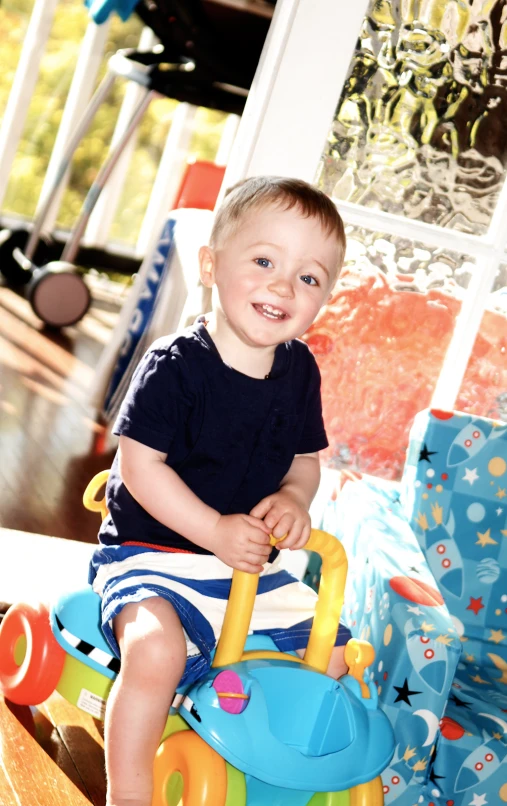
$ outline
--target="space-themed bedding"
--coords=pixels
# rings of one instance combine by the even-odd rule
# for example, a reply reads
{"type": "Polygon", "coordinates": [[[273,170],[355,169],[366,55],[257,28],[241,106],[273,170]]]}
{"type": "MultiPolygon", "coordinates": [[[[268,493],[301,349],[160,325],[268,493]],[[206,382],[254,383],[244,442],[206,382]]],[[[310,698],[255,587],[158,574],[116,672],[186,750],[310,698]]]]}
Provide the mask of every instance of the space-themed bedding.
{"type": "Polygon", "coordinates": [[[383,776],[385,803],[400,806],[500,806],[507,801],[507,425],[465,414],[425,411],[418,414],[412,427],[404,472],[400,486],[371,478],[346,483],[339,496],[332,496],[323,509],[320,527],[337,535],[344,543],[350,563],[343,617],[354,636],[370,640],[377,654],[371,674],[379,689],[380,700],[396,731],[396,754],[383,776]]]}

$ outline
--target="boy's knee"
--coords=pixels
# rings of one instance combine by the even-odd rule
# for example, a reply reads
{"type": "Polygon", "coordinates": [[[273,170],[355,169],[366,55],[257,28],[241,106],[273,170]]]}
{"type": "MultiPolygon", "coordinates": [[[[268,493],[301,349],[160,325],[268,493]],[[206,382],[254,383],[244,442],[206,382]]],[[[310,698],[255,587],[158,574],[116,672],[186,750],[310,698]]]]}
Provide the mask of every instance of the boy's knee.
{"type": "Polygon", "coordinates": [[[148,599],[148,605],[135,609],[131,606],[120,614],[114,625],[121,653],[121,674],[124,681],[129,681],[134,684],[154,686],[167,685],[168,679],[182,676],[186,661],[186,643],[182,627],[174,610],[168,602],[148,599]]]}
{"type": "Polygon", "coordinates": [[[128,647],[122,655],[121,670],[121,675],[124,682],[137,686],[148,687],[153,690],[162,687],[167,687],[169,680],[178,682],[184,671],[186,660],[186,648],[183,640],[183,645],[173,643],[162,635],[150,635],[128,647]]]}

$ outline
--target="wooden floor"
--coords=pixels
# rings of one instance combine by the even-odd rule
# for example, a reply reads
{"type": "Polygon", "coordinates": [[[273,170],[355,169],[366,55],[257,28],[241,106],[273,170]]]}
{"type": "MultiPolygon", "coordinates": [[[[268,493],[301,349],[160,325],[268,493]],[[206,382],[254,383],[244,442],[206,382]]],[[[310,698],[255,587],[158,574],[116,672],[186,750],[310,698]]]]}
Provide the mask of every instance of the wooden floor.
{"type": "Polygon", "coordinates": [[[24,299],[5,287],[0,287],[0,526],[85,542],[95,542],[97,532],[97,516],[84,509],[81,500],[84,488],[94,474],[110,465],[114,451],[114,441],[97,420],[97,412],[90,402],[90,391],[95,365],[117,319],[119,307],[118,290],[102,283],[94,287],[92,307],[84,319],[75,326],[54,332],[44,328],[24,299]]]}
{"type": "MultiPolygon", "coordinates": [[[[98,516],[83,509],[81,498],[86,484],[95,473],[110,466],[115,447],[114,440],[97,418],[97,413],[90,401],[90,389],[97,360],[117,320],[121,299],[121,289],[99,282],[93,292],[94,301],[90,311],[80,323],[59,333],[45,329],[24,299],[5,287],[0,287],[0,527],[4,527],[3,541],[22,540],[6,529],[35,533],[22,547],[9,545],[0,560],[4,574],[15,576],[11,561],[15,551],[34,552],[33,541],[44,541],[36,535],[45,535],[88,543],[96,542],[98,516]]],[[[105,806],[105,782],[101,723],[64,701],[56,692],[47,702],[35,709],[8,706],[0,696],[0,806],[105,806]]]]}
{"type": "Polygon", "coordinates": [[[38,707],[16,706],[0,698],[1,751],[0,756],[0,806],[105,806],[106,794],[102,724],[65,701],[56,691],[44,704],[38,707]]]}

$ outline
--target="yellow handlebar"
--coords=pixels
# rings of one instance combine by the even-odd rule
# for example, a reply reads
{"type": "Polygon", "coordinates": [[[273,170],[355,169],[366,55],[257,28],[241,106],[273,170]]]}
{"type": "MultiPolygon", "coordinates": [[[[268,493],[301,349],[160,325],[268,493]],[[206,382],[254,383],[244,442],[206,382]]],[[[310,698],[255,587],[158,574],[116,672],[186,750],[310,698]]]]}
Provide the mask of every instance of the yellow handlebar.
{"type": "MultiPolygon", "coordinates": [[[[328,667],[338,628],[342,609],[347,571],[347,559],[342,544],[329,533],[313,529],[305,549],[319,553],[322,559],[321,581],[314,619],[304,659],[305,663],[325,673],[328,667]]],[[[238,662],[242,659],[256,597],[259,575],[234,570],[230,593],[221,634],[213,661],[213,666],[223,666],[238,662]]],[[[100,512],[103,519],[108,513],[105,497],[97,501],[96,494],[107,481],[109,470],[104,470],[92,478],[83,494],[83,504],[90,510],[100,512]]],[[[353,655],[356,667],[360,666],[365,654],[359,651],[356,645],[353,655]]],[[[289,656],[284,656],[291,660],[299,660],[289,656]]],[[[273,545],[277,542],[273,537],[273,545]]]]}
{"type": "Polygon", "coordinates": [[[108,512],[105,495],[100,501],[95,498],[97,492],[106,484],[109,476],[109,470],[104,470],[95,475],[88,484],[83,495],[83,505],[89,510],[96,512],[100,512],[103,520],[107,516],[108,512]]]}
{"type": "MultiPolygon", "coordinates": [[[[325,673],[328,667],[338,628],[342,608],[347,571],[347,558],[342,545],[334,536],[319,530],[312,530],[310,538],[305,548],[319,553],[322,559],[322,568],[318,599],[313,624],[304,658],[305,663],[325,673]]],[[[213,666],[222,666],[238,662],[242,659],[254,605],[258,582],[258,575],[234,570],[231,589],[221,634],[213,662],[213,666]]]]}

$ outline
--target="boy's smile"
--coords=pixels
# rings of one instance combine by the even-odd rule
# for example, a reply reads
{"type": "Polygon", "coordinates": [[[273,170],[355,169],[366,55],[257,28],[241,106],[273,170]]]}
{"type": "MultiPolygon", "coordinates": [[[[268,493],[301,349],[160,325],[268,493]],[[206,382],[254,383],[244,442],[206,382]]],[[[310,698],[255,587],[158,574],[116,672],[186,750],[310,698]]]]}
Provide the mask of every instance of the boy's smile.
{"type": "Polygon", "coordinates": [[[260,304],[254,303],[253,306],[259,314],[268,318],[280,321],[286,318],[288,314],[283,311],[268,304],[260,304]]]}
{"type": "Polygon", "coordinates": [[[341,254],[335,235],[327,235],[319,220],[313,217],[304,217],[297,207],[288,210],[279,205],[269,205],[252,210],[241,219],[232,231],[225,231],[214,249],[203,247],[200,252],[202,283],[208,287],[216,286],[215,321],[211,326],[210,332],[223,359],[232,366],[256,377],[262,377],[266,366],[270,369],[274,351],[277,345],[301,336],[306,331],[328,299],[336,278],[341,254]]]}

